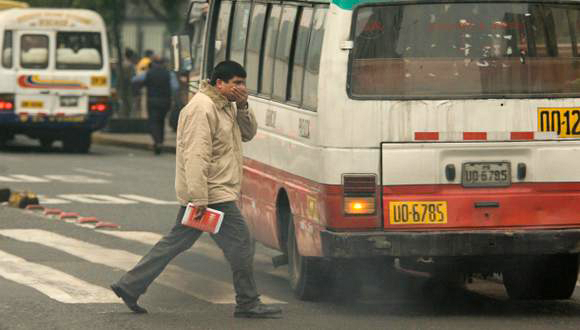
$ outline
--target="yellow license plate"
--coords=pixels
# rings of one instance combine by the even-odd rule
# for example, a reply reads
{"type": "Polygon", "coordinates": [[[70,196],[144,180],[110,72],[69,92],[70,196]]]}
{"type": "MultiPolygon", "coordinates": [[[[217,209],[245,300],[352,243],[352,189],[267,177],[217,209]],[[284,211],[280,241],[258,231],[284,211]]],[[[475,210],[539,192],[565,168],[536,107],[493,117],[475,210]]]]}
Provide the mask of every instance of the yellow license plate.
{"type": "Polygon", "coordinates": [[[91,85],[94,86],[105,86],[107,83],[107,78],[104,76],[92,76],[91,79],[91,85]]]}
{"type": "Polygon", "coordinates": [[[21,107],[24,108],[43,108],[43,102],[41,101],[36,101],[26,100],[21,102],[21,107]]]}
{"type": "Polygon", "coordinates": [[[401,201],[399,202],[389,202],[389,214],[390,224],[395,225],[420,224],[443,224],[447,223],[448,216],[447,215],[447,201],[401,201]]]}
{"type": "Polygon", "coordinates": [[[537,112],[538,116],[538,132],[554,132],[561,138],[576,138],[580,137],[580,107],[576,108],[538,108],[537,112]]]}

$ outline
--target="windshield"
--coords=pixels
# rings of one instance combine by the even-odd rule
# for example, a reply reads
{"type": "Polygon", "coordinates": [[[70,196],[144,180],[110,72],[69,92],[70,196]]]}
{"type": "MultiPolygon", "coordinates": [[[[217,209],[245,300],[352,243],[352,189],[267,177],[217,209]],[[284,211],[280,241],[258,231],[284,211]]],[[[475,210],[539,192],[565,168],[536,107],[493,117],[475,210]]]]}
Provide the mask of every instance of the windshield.
{"type": "Polygon", "coordinates": [[[518,3],[443,3],[437,4],[381,5],[359,7],[354,14],[353,36],[354,46],[351,56],[349,83],[350,95],[355,98],[443,98],[565,96],[580,95],[580,63],[578,53],[578,42],[580,38],[580,7],[560,4],[518,3]]]}
{"type": "Polygon", "coordinates": [[[102,68],[102,57],[101,34],[97,32],[57,32],[56,69],[73,70],[93,70],[102,68]]]}

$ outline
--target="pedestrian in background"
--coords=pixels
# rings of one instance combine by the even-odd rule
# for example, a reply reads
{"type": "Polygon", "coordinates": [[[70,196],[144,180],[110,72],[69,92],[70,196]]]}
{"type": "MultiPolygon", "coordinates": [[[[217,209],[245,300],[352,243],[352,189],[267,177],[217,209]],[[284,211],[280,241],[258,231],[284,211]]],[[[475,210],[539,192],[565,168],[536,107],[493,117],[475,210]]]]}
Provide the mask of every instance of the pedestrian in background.
{"type": "Polygon", "coordinates": [[[153,58],[154,54],[155,53],[151,50],[145,50],[144,55],[139,61],[136,66],[136,73],[139,74],[146,72],[149,68],[153,58]]]}
{"type": "MultiPolygon", "coordinates": [[[[143,118],[147,117],[146,107],[147,102],[147,98],[146,91],[142,92],[139,87],[138,89],[134,90],[135,94],[134,103],[134,109],[136,109],[137,117],[143,118]]],[[[135,67],[135,74],[139,75],[144,73],[150,68],[154,54],[153,50],[145,50],[144,55],[137,63],[135,67]]]]}
{"type": "Polygon", "coordinates": [[[138,88],[146,87],[147,103],[147,116],[148,124],[153,143],[153,151],[158,156],[162,151],[165,129],[165,117],[171,106],[172,95],[176,94],[178,87],[178,83],[175,75],[171,74],[165,66],[165,61],[157,55],[154,55],[149,70],[136,76],[132,80],[132,84],[138,88]]]}
{"type": "Polygon", "coordinates": [[[139,297],[175,256],[191,247],[201,235],[202,231],[182,225],[181,221],[188,203],[192,203],[197,208],[196,219],[200,219],[207,206],[224,212],[224,218],[219,233],[210,235],[222,250],[233,272],[233,282],[236,294],[236,304],[234,317],[259,318],[281,317],[281,308],[263,304],[259,299],[253,273],[253,248],[248,228],[242,215],[236,204],[240,194],[242,175],[242,141],[250,141],[257,133],[257,124],[253,113],[248,106],[245,82],[246,72],[240,64],[232,61],[223,61],[215,67],[210,82],[202,82],[199,91],[181,112],[177,131],[176,174],[175,184],[178,201],[181,205],[176,222],[170,233],[165,236],[128,272],[116,283],[111,286],[116,295],[120,297],[131,310],[137,313],[146,313],[146,310],[136,303],[139,297]]]}
{"type": "MultiPolygon", "coordinates": [[[[130,86],[130,94],[131,102],[125,106],[130,107],[127,111],[130,118],[138,107],[138,103],[136,103],[135,96],[139,94],[139,90],[135,90],[135,89],[131,83],[131,79],[135,76],[136,72],[136,65],[137,61],[136,54],[131,48],[125,48],[123,65],[124,77],[127,82],[127,86],[130,86]]],[[[139,100],[136,101],[139,102],[139,100]]]]}

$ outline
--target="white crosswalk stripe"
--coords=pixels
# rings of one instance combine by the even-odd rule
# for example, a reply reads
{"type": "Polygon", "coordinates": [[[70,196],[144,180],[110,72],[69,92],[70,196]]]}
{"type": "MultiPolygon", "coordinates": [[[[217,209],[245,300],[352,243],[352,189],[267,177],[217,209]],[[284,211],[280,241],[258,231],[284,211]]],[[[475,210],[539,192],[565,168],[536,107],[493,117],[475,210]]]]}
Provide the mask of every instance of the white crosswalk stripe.
{"type": "Polygon", "coordinates": [[[99,286],[88,283],[66,273],[41,264],[30,262],[22,258],[0,251],[0,276],[17,283],[29,286],[33,288],[55,300],[65,303],[120,303],[119,299],[109,290],[99,286]]]}
{"type": "MultiPolygon", "coordinates": [[[[93,263],[121,269],[126,271],[131,268],[140,260],[141,256],[122,250],[112,249],[85,242],[48,231],[35,229],[6,229],[0,231],[0,235],[24,242],[39,244],[61,251],[93,263]]],[[[201,274],[190,272],[174,265],[169,265],[155,283],[167,286],[205,301],[216,304],[235,304],[234,293],[231,283],[217,280],[201,274]]],[[[267,296],[261,296],[262,300],[267,303],[286,303],[267,296]]],[[[149,239],[157,238],[154,233],[149,233],[149,239]]]]}
{"type": "MultiPolygon", "coordinates": [[[[163,236],[159,234],[150,232],[140,231],[102,231],[102,233],[124,239],[138,242],[152,246],[158,242],[163,236]]],[[[216,245],[205,241],[201,237],[194,245],[190,251],[193,253],[202,255],[211,259],[218,261],[225,261],[222,251],[216,245]]],[[[271,264],[271,257],[260,254],[254,255],[254,261],[264,263],[271,264]]]]}

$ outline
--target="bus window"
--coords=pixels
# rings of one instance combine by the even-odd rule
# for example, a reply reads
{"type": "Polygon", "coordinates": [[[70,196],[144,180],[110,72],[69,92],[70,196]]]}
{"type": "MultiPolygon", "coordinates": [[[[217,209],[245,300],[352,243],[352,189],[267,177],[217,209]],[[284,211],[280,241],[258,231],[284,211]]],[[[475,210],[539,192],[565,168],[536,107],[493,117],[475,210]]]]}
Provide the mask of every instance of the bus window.
{"type": "Polygon", "coordinates": [[[361,98],[426,98],[521,97],[526,94],[538,97],[565,95],[580,95],[580,85],[577,80],[580,73],[580,60],[577,56],[577,49],[571,47],[571,36],[577,39],[576,22],[571,22],[565,17],[576,18],[579,11],[575,7],[551,4],[517,3],[507,3],[415,4],[388,6],[359,7],[354,14],[355,20],[349,82],[350,95],[361,98]]]}
{"type": "Polygon", "coordinates": [[[49,40],[46,35],[25,34],[21,37],[20,47],[21,45],[20,66],[23,68],[27,68],[44,69],[48,67],[48,52],[49,40]]]}
{"type": "Polygon", "coordinates": [[[279,100],[285,101],[286,99],[288,78],[288,71],[290,54],[297,12],[297,7],[293,6],[285,6],[283,10],[278,34],[275,58],[273,97],[279,100]]]}
{"type": "Polygon", "coordinates": [[[71,70],[96,70],[102,68],[103,61],[102,56],[101,34],[97,32],[58,32],[56,37],[57,41],[56,58],[56,69],[71,70]]]}
{"type": "Polygon", "coordinates": [[[324,31],[324,24],[327,11],[327,8],[317,8],[315,12],[312,27],[308,48],[305,74],[303,92],[303,101],[304,105],[307,109],[316,110],[318,99],[318,87],[319,69],[324,31]]]}
{"type": "Polygon", "coordinates": [[[2,56],[2,64],[4,68],[12,68],[13,58],[13,53],[12,48],[13,50],[12,39],[12,31],[6,31],[5,30],[3,39],[2,56]]]}
{"type": "Polygon", "coordinates": [[[248,23],[250,12],[251,4],[248,2],[238,2],[235,7],[233,20],[232,27],[232,31],[230,51],[230,59],[244,65],[244,53],[246,45],[247,34],[248,30],[248,23]]]}
{"type": "Polygon", "coordinates": [[[298,104],[302,103],[302,91],[304,75],[304,66],[306,58],[306,52],[310,35],[310,31],[312,19],[312,8],[303,8],[299,24],[294,51],[290,95],[290,100],[298,104]]]}
{"type": "Polygon", "coordinates": [[[557,49],[555,49],[558,56],[566,57],[570,57],[577,56],[577,49],[575,49],[575,45],[573,43],[572,35],[578,37],[574,32],[575,27],[572,22],[573,18],[568,14],[572,14],[563,8],[552,9],[553,18],[555,22],[563,22],[563,24],[558,24],[555,26],[555,30],[557,49]]]}
{"type": "Polygon", "coordinates": [[[227,56],[227,52],[228,34],[230,22],[231,15],[232,5],[230,1],[221,1],[220,8],[216,31],[215,43],[214,64],[215,65],[222,61],[226,60],[227,56]]]}
{"type": "Polygon", "coordinates": [[[266,39],[264,48],[261,87],[260,94],[271,95],[272,91],[273,73],[274,59],[276,47],[277,35],[281,13],[281,9],[280,5],[272,5],[269,17],[268,16],[266,39]]]}
{"type": "Polygon", "coordinates": [[[263,35],[266,12],[266,5],[255,3],[252,13],[252,18],[250,24],[250,31],[248,39],[246,54],[246,66],[247,76],[246,83],[249,90],[256,93],[258,92],[258,85],[260,58],[260,52],[262,44],[263,35]]]}

